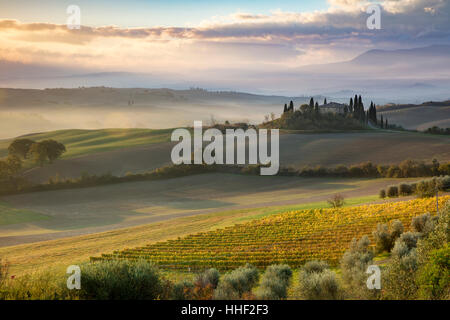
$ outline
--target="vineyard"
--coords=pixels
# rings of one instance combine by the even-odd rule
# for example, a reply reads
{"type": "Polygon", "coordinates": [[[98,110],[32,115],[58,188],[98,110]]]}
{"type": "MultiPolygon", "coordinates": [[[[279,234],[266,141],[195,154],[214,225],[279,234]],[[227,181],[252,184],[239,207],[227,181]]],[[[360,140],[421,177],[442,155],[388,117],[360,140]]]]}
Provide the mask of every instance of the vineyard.
{"type": "MultiPolygon", "coordinates": [[[[92,257],[91,261],[114,259],[137,259],[142,258],[150,260],[164,268],[177,270],[198,269],[213,267],[223,270],[233,269],[246,263],[250,263],[258,267],[265,267],[272,264],[285,263],[294,268],[299,267],[307,261],[318,259],[326,261],[335,266],[353,238],[367,235],[372,239],[372,232],[378,223],[385,223],[395,219],[400,219],[408,230],[412,217],[428,212],[436,215],[436,199],[419,199],[404,202],[378,204],[334,209],[318,209],[297,211],[274,215],[266,218],[213,231],[195,234],[173,240],[153,244],[143,247],[118,251],[111,254],[104,254],[100,257],[92,257]]],[[[440,207],[450,200],[450,196],[440,197],[440,207]]]]}

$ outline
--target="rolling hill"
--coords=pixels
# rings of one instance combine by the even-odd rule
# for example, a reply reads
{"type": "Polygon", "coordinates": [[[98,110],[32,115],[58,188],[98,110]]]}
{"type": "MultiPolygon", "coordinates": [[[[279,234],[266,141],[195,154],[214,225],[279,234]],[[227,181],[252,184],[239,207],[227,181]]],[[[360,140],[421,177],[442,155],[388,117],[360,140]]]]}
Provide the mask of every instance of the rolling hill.
{"type": "MultiPolygon", "coordinates": [[[[212,267],[222,270],[234,269],[249,263],[257,267],[262,268],[274,264],[287,264],[294,268],[298,268],[308,261],[315,260],[325,261],[336,266],[354,237],[358,239],[364,235],[371,235],[377,224],[398,219],[406,226],[406,230],[410,229],[411,219],[425,212],[436,214],[434,199],[419,199],[406,202],[379,204],[368,206],[360,206],[342,209],[322,209],[295,211],[272,216],[262,219],[217,230],[190,235],[183,238],[161,242],[142,247],[115,252],[111,254],[104,254],[100,257],[93,257],[92,261],[115,259],[147,259],[167,269],[184,270],[188,269],[201,270],[212,267]]],[[[443,197],[440,202],[441,206],[448,201],[450,197],[443,197]]]]}
{"type": "Polygon", "coordinates": [[[410,104],[406,105],[393,105],[383,106],[378,108],[378,114],[388,118],[391,123],[396,124],[408,129],[423,131],[434,126],[442,128],[450,128],[450,101],[444,101],[446,102],[436,103],[430,102],[417,105],[410,104]]]}
{"type": "Polygon", "coordinates": [[[246,209],[248,214],[256,214],[256,208],[296,205],[314,202],[322,202],[326,206],[325,201],[338,192],[348,198],[369,197],[373,200],[380,189],[409,179],[339,179],[327,178],[267,177],[216,173],[218,174],[205,174],[158,181],[133,182],[87,188],[50,191],[4,196],[0,198],[0,215],[12,215],[14,210],[16,220],[8,219],[0,228],[0,246],[39,241],[92,233],[157,222],[181,217],[225,211],[246,209]]]}
{"type": "MultiPolygon", "coordinates": [[[[29,138],[38,140],[51,138],[65,143],[68,151],[63,158],[43,167],[36,167],[29,169],[25,172],[25,177],[35,182],[46,182],[50,178],[58,175],[63,178],[78,178],[82,173],[97,174],[110,173],[114,175],[124,175],[129,172],[134,173],[143,173],[171,163],[170,154],[174,143],[170,142],[171,130],[125,129],[115,129],[113,130],[78,130],[58,131],[26,136],[29,138]]],[[[440,161],[450,161],[450,141],[449,137],[406,132],[376,131],[361,132],[309,134],[281,134],[280,139],[280,162],[282,166],[292,166],[297,167],[322,165],[330,167],[341,164],[348,165],[369,161],[379,164],[387,164],[398,163],[406,159],[423,160],[429,162],[434,158],[440,161]]],[[[7,154],[7,146],[11,140],[2,140],[0,144],[0,156],[7,154]]]]}

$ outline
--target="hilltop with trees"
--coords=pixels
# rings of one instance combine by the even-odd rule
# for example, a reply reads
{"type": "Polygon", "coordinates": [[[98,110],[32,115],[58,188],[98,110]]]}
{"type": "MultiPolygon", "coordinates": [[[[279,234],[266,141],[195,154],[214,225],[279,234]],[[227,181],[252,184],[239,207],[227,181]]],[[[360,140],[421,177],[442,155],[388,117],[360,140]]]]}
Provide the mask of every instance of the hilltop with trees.
{"type": "Polygon", "coordinates": [[[377,113],[377,109],[375,103],[371,102],[370,107],[366,110],[363,103],[361,95],[350,98],[349,104],[340,104],[332,102],[328,103],[325,98],[322,106],[311,97],[309,104],[303,104],[296,109],[293,100],[284,105],[283,112],[280,118],[270,121],[266,121],[262,127],[295,130],[361,130],[370,127],[389,128],[388,120],[382,117],[378,120],[377,113]]]}

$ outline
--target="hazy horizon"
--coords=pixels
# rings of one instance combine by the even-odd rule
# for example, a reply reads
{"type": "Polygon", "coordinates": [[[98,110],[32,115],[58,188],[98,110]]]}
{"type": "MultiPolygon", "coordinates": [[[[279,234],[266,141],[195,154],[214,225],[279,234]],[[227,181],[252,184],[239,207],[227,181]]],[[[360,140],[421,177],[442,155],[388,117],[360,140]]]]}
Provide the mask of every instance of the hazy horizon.
{"type": "MultiPolygon", "coordinates": [[[[65,23],[71,15],[67,13],[68,2],[40,1],[39,6],[32,1],[21,0],[0,4],[0,40],[0,87],[30,88],[99,86],[160,88],[167,87],[175,89],[198,87],[214,90],[231,90],[264,94],[297,95],[321,94],[326,95],[346,90],[360,90],[365,87],[368,94],[395,97],[392,87],[398,91],[419,85],[430,98],[437,93],[439,99],[450,86],[450,60],[448,48],[435,56],[420,51],[412,58],[403,50],[450,44],[450,3],[439,0],[395,0],[372,1],[362,0],[280,1],[275,4],[269,1],[253,2],[232,1],[212,3],[201,1],[169,1],[161,2],[123,1],[103,2],[78,1],[81,29],[70,30],[65,23]],[[348,67],[348,62],[374,50],[403,52],[404,57],[379,58],[384,65],[377,63],[372,67],[370,60],[348,67]],[[371,15],[366,9],[373,4],[378,4],[380,11],[380,29],[368,29],[367,21],[371,15]]],[[[408,98],[409,92],[401,97],[408,98]]]]}
{"type": "Polygon", "coordinates": [[[17,96],[13,91],[2,90],[0,96],[0,115],[4,121],[0,137],[10,137],[35,131],[77,128],[85,129],[142,127],[155,129],[189,125],[193,120],[244,121],[256,123],[273,111],[278,117],[289,97],[300,97],[295,102],[297,107],[311,96],[325,97],[335,102],[347,102],[352,95],[361,94],[367,107],[373,101],[379,105],[389,103],[421,103],[427,101],[442,101],[450,99],[450,2],[440,0],[389,0],[375,1],[363,0],[277,1],[232,1],[211,3],[204,1],[78,1],[80,29],[69,28],[68,22],[76,24],[68,2],[20,0],[0,3],[0,88],[76,88],[94,87],[125,88],[121,92],[108,96],[99,91],[84,93],[81,99],[73,98],[73,93],[24,93],[26,97],[17,96]],[[232,91],[268,96],[249,101],[244,95],[237,100],[229,97],[203,98],[185,97],[182,93],[160,97],[142,93],[136,104],[128,104],[132,98],[126,88],[154,88],[187,89],[192,87],[215,91],[232,91]],[[380,12],[379,28],[369,28],[368,24],[375,11],[368,10],[374,3],[380,12]]]}

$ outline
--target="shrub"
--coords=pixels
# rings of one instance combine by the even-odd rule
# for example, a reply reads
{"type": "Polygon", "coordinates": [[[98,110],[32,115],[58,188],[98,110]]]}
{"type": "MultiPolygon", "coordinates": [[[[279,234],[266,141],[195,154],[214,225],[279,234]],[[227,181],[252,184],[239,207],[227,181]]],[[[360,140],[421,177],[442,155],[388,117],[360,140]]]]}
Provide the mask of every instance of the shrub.
{"type": "Polygon", "coordinates": [[[417,183],[416,189],[416,193],[419,197],[424,198],[436,196],[435,195],[438,187],[436,179],[432,179],[430,180],[423,180],[417,183]]]}
{"type": "Polygon", "coordinates": [[[259,299],[268,300],[272,300],[287,299],[287,290],[289,286],[290,280],[292,276],[292,271],[290,267],[286,265],[272,265],[267,268],[262,278],[261,284],[256,293],[256,295],[259,299]]]}
{"type": "Polygon", "coordinates": [[[409,253],[410,250],[417,247],[417,242],[420,238],[421,234],[417,232],[406,232],[401,235],[397,240],[392,251],[392,254],[401,257],[409,253]]]}
{"type": "Polygon", "coordinates": [[[174,284],[171,290],[170,299],[175,300],[189,300],[193,299],[193,293],[194,285],[191,281],[184,280],[184,281],[174,284]]]}
{"type": "Polygon", "coordinates": [[[381,191],[380,189],[379,196],[381,199],[385,199],[386,197],[386,192],[383,188],[381,191]]]}
{"type": "Polygon", "coordinates": [[[377,229],[373,232],[373,236],[375,240],[376,244],[376,248],[377,252],[381,252],[385,251],[390,252],[397,238],[403,233],[404,229],[402,222],[399,220],[395,220],[391,222],[389,229],[386,224],[378,224],[377,229]]]}
{"type": "Polygon", "coordinates": [[[419,253],[419,259],[421,264],[426,264],[429,260],[431,251],[442,248],[446,244],[450,241],[450,201],[440,210],[440,213],[437,218],[432,231],[426,234],[426,237],[419,240],[417,244],[417,248],[419,253]]]}
{"type": "Polygon", "coordinates": [[[387,196],[390,198],[394,198],[399,196],[399,194],[398,187],[396,186],[389,186],[387,192],[387,196]]]}
{"type": "Polygon", "coordinates": [[[204,287],[208,286],[209,285],[214,289],[216,289],[218,285],[220,277],[220,274],[218,270],[214,268],[211,268],[202,273],[196,277],[195,282],[204,287]]]}
{"type": "Polygon", "coordinates": [[[155,266],[144,260],[133,261],[127,260],[111,260],[92,263],[82,266],[82,281],[81,290],[77,291],[81,299],[109,300],[135,300],[156,299],[162,294],[162,286],[159,273],[155,266]]]}
{"type": "Polygon", "coordinates": [[[241,298],[238,291],[237,291],[229,281],[224,281],[226,282],[219,282],[218,286],[214,292],[214,299],[219,300],[237,300],[241,298]]]}
{"type": "Polygon", "coordinates": [[[412,194],[413,192],[411,186],[407,184],[403,183],[399,185],[399,194],[403,196],[407,196],[412,194]]]}
{"type": "Polygon", "coordinates": [[[417,290],[418,288],[415,282],[415,273],[417,266],[417,254],[415,248],[406,255],[400,258],[398,256],[394,256],[391,261],[383,271],[382,269],[383,289],[383,297],[387,299],[401,300],[414,299],[417,297],[417,290]]]}
{"type": "Polygon", "coordinates": [[[368,266],[373,264],[374,253],[369,249],[370,241],[367,236],[363,236],[360,240],[354,239],[352,241],[349,250],[346,251],[343,256],[340,263],[342,274],[342,278],[344,282],[354,298],[371,298],[375,293],[368,290],[366,285],[367,277],[366,273],[368,266]]]}
{"type": "MultiPolygon", "coordinates": [[[[442,178],[441,179],[441,185],[442,191],[446,191],[450,190],[450,176],[446,176],[442,178]]],[[[450,168],[450,164],[448,164],[448,167],[450,168]]],[[[450,173],[450,169],[449,169],[449,173],[450,173]]]]}
{"type": "Polygon", "coordinates": [[[416,232],[405,232],[397,240],[392,251],[392,259],[391,261],[383,272],[384,285],[383,286],[383,294],[385,298],[392,299],[398,299],[402,300],[409,299],[415,299],[417,295],[417,291],[418,287],[415,282],[415,273],[418,268],[418,256],[416,247],[421,234],[416,232]]]}
{"type": "Polygon", "coordinates": [[[377,227],[376,231],[373,232],[373,236],[375,240],[377,252],[390,251],[392,244],[391,234],[390,233],[387,225],[385,224],[378,224],[377,227]]]}
{"type": "Polygon", "coordinates": [[[446,300],[450,299],[450,248],[448,242],[443,248],[431,251],[429,261],[423,266],[419,273],[418,278],[419,294],[421,299],[433,299],[446,300]]]}
{"type": "Polygon", "coordinates": [[[437,221],[437,217],[433,217],[428,213],[413,218],[411,224],[413,231],[420,233],[426,234],[433,230],[437,221]]]}
{"type": "Polygon", "coordinates": [[[338,281],[337,281],[335,273],[327,269],[322,270],[319,272],[309,272],[305,269],[301,269],[299,276],[299,293],[302,298],[308,300],[335,300],[341,298],[341,288],[338,281]]]}
{"type": "MultiPolygon", "coordinates": [[[[197,275],[193,283],[189,282],[185,282],[177,286],[184,285],[183,290],[185,291],[181,294],[178,293],[179,298],[184,295],[184,300],[190,299],[197,300],[211,300],[213,296],[215,290],[219,282],[220,274],[218,270],[212,268],[197,275]]],[[[181,288],[174,288],[179,292],[181,288]]],[[[180,298],[176,300],[181,300],[180,298]]]]}
{"type": "Polygon", "coordinates": [[[392,251],[391,260],[382,272],[383,278],[383,298],[388,299],[450,299],[450,290],[449,257],[448,242],[450,239],[450,202],[442,210],[438,217],[432,217],[428,214],[415,217],[412,221],[413,232],[404,233],[398,238],[392,251]]]}
{"type": "Polygon", "coordinates": [[[395,220],[391,222],[390,227],[391,245],[393,245],[397,239],[401,236],[404,231],[404,227],[402,222],[399,220],[395,220]]]}
{"type": "Polygon", "coordinates": [[[417,245],[418,258],[419,268],[417,272],[417,283],[419,287],[418,298],[423,299],[450,299],[450,286],[448,282],[449,277],[448,273],[449,267],[449,252],[448,245],[450,238],[450,201],[440,211],[438,217],[433,224],[433,230],[427,233],[426,236],[418,240],[417,245]]]}
{"type": "Polygon", "coordinates": [[[310,261],[305,264],[302,269],[303,270],[308,273],[310,274],[313,273],[319,273],[327,269],[329,269],[329,266],[326,262],[320,261],[313,260],[315,261],[310,261]]]}
{"type": "Polygon", "coordinates": [[[259,278],[258,270],[254,267],[248,264],[245,266],[237,269],[225,275],[218,285],[214,293],[214,298],[220,300],[240,299],[244,293],[249,293],[252,289],[257,283],[259,278]]]}
{"type": "Polygon", "coordinates": [[[392,251],[392,259],[391,261],[383,272],[384,285],[383,286],[383,294],[385,298],[392,299],[415,299],[417,295],[417,291],[418,287],[415,282],[415,273],[418,268],[418,256],[416,246],[421,234],[416,232],[408,232],[402,234],[397,240],[392,251]]]}

